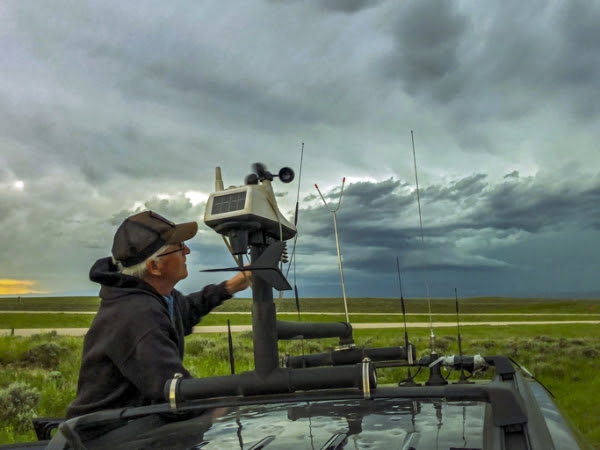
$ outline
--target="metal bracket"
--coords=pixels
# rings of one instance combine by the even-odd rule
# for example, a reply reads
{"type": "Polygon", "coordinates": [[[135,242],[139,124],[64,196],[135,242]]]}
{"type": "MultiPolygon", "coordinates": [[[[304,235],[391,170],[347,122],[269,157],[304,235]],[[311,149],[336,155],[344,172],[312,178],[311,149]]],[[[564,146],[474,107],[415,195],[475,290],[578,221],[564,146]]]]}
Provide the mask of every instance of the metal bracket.
{"type": "Polygon", "coordinates": [[[183,379],[183,375],[180,373],[175,373],[173,379],[171,379],[169,390],[169,403],[172,410],[176,411],[177,409],[177,400],[176,396],[177,386],[181,379],[183,379]]]}
{"type": "Polygon", "coordinates": [[[364,358],[362,362],[362,387],[364,399],[370,399],[371,397],[370,376],[371,360],[368,358],[364,358]]]}

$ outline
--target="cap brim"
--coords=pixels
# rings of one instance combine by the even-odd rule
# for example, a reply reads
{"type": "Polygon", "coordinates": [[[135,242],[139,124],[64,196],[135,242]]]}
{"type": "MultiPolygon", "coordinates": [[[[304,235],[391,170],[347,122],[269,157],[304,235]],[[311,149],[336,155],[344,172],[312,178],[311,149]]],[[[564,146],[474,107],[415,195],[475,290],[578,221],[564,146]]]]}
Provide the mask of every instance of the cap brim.
{"type": "Polygon", "coordinates": [[[186,241],[192,238],[197,234],[198,228],[198,224],[195,222],[188,222],[175,225],[175,230],[171,236],[167,240],[164,244],[173,244],[186,241]]]}

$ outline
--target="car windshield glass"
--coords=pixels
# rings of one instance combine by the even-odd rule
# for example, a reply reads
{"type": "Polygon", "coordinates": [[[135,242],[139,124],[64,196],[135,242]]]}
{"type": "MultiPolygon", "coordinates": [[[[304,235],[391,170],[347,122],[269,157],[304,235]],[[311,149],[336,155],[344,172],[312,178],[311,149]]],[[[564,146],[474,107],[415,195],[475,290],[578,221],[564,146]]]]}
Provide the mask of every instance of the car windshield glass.
{"type": "Polygon", "coordinates": [[[412,448],[419,449],[442,448],[482,448],[483,437],[485,403],[475,402],[447,402],[435,400],[377,399],[373,400],[345,400],[257,405],[209,409],[191,416],[156,415],[132,421],[127,426],[104,435],[98,440],[86,443],[87,448],[100,448],[107,446],[126,448],[152,447],[157,448],[164,446],[173,449],[261,448],[270,445],[274,448],[343,448],[347,443],[352,442],[351,448],[399,448],[412,448]]]}

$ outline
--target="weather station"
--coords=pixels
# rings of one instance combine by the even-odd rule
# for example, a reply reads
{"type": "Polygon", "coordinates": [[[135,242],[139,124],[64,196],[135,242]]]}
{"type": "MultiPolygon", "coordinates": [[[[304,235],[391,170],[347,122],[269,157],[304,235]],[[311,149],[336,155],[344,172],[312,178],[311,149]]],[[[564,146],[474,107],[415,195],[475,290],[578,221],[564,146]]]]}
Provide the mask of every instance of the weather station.
{"type": "Polygon", "coordinates": [[[206,225],[214,229],[217,233],[225,235],[230,239],[233,255],[242,255],[247,253],[248,247],[248,236],[258,231],[263,237],[284,241],[294,238],[297,228],[287,220],[279,211],[272,186],[273,179],[277,177],[284,183],[291,183],[294,179],[294,171],[286,166],[275,175],[268,171],[264,165],[256,162],[253,166],[253,172],[246,176],[245,185],[224,189],[220,167],[216,168],[215,192],[209,195],[204,218],[206,225]]]}

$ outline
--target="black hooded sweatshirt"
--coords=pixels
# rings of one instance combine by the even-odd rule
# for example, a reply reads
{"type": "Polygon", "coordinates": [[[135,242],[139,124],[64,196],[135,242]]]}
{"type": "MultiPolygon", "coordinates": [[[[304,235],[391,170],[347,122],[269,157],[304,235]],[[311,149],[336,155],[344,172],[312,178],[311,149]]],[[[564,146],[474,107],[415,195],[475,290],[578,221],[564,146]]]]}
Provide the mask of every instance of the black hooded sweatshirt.
{"type": "Polygon", "coordinates": [[[66,416],[69,418],[101,410],[123,407],[135,407],[164,402],[163,389],[167,380],[173,378],[175,373],[181,373],[184,378],[191,378],[190,373],[183,367],[184,337],[192,332],[192,328],[215,307],[232,296],[225,289],[225,282],[218,285],[209,285],[199,292],[184,295],[176,290],[171,292],[174,302],[174,314],[171,320],[165,298],[151,286],[139,278],[120,274],[110,258],[101,258],[90,269],[90,279],[100,284],[101,305],[85,338],[76,397],[67,409],[66,416]]]}

